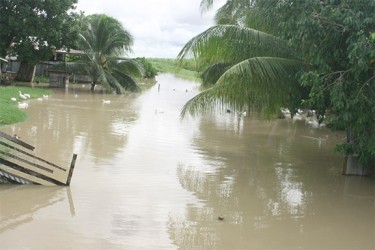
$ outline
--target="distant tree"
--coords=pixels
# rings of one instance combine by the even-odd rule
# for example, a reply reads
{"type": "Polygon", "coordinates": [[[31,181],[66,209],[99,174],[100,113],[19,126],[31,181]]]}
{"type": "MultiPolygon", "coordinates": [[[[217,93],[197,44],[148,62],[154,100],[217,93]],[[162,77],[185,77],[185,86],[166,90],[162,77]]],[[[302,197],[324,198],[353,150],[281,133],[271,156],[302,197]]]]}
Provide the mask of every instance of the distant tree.
{"type": "Polygon", "coordinates": [[[23,81],[32,81],[34,74],[36,64],[41,61],[49,59],[52,55],[53,50],[64,47],[69,48],[77,41],[77,26],[75,20],[79,15],[68,11],[74,9],[78,0],[47,0],[2,0],[0,3],[0,56],[3,57],[10,54],[15,55],[21,64],[16,80],[23,81]]]}
{"type": "Polygon", "coordinates": [[[134,77],[141,77],[143,73],[142,65],[135,60],[126,57],[127,53],[131,51],[131,46],[133,43],[133,37],[123,26],[118,20],[103,14],[96,14],[85,17],[79,34],[80,40],[80,47],[86,54],[80,59],[82,60],[68,64],[72,70],[82,72],[89,75],[92,79],[91,90],[93,91],[97,84],[102,84],[105,88],[116,91],[118,93],[123,93],[125,90],[136,91],[140,90],[134,77]]]}
{"type": "Polygon", "coordinates": [[[144,73],[143,77],[146,78],[154,78],[157,74],[157,70],[155,68],[146,58],[142,57],[137,57],[139,58],[134,59],[142,65],[144,70],[144,73]]]}

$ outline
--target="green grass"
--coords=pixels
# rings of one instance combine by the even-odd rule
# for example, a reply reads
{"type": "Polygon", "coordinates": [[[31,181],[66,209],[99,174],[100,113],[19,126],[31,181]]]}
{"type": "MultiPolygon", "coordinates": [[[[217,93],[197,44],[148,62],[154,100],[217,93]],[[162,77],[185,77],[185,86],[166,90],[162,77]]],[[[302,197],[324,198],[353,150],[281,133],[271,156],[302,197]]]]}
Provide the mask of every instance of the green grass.
{"type": "Polygon", "coordinates": [[[199,81],[199,73],[196,65],[194,60],[190,59],[183,60],[182,62],[176,62],[178,61],[174,59],[154,58],[148,58],[147,60],[156,68],[158,72],[165,73],[171,73],[177,76],[185,79],[199,81]]]}
{"type": "Polygon", "coordinates": [[[35,76],[34,78],[34,82],[44,83],[48,83],[49,81],[49,77],[45,76],[35,76]]]}
{"type": "Polygon", "coordinates": [[[20,110],[17,106],[17,102],[24,101],[19,97],[19,90],[23,93],[27,93],[31,95],[31,99],[41,97],[42,95],[51,93],[48,90],[40,88],[19,87],[13,86],[8,86],[4,87],[0,87],[0,126],[12,124],[24,121],[27,117],[27,115],[24,111],[20,110]],[[17,98],[16,102],[10,100],[13,97],[17,98]]]}

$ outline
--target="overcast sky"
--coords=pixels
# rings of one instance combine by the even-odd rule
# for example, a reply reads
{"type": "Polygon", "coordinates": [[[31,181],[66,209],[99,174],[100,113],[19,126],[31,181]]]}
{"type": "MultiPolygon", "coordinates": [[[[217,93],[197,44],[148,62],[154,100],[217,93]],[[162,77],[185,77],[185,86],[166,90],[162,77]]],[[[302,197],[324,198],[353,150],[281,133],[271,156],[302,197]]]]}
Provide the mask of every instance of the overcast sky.
{"type": "Polygon", "coordinates": [[[193,37],[213,25],[214,10],[202,14],[200,10],[200,4],[201,0],[128,0],[124,1],[120,0],[78,0],[77,9],[84,11],[86,15],[103,13],[113,17],[120,21],[124,26],[134,37],[133,54],[128,55],[134,57],[144,57],[175,58],[183,46],[193,37]]]}

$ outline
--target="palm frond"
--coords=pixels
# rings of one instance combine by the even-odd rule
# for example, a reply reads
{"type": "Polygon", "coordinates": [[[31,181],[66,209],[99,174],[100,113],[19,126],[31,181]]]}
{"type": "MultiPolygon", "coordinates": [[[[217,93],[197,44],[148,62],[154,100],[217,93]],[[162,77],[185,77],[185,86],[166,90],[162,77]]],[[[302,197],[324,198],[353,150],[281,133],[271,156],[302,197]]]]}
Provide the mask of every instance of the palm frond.
{"type": "Polygon", "coordinates": [[[103,54],[117,54],[119,48],[127,51],[131,51],[131,46],[133,43],[133,38],[131,34],[126,30],[120,22],[113,18],[105,15],[92,15],[87,18],[88,20],[87,26],[82,32],[87,41],[90,45],[91,50],[96,52],[100,52],[103,54]]]}
{"type": "Polygon", "coordinates": [[[228,64],[222,63],[218,62],[220,63],[215,63],[206,68],[202,74],[200,76],[202,80],[202,85],[205,87],[207,87],[215,84],[217,81],[228,68],[229,66],[228,64]]]}
{"type": "Polygon", "coordinates": [[[73,62],[65,62],[57,65],[62,65],[66,71],[76,74],[85,74],[87,71],[86,62],[80,61],[77,61],[73,62]]]}
{"type": "Polygon", "coordinates": [[[211,9],[215,0],[202,0],[200,4],[201,11],[204,12],[205,12],[211,9]]]}
{"type": "Polygon", "coordinates": [[[256,57],[271,56],[291,58],[292,54],[286,42],[278,37],[256,30],[236,25],[218,25],[210,28],[193,38],[183,47],[178,56],[179,59],[192,56],[197,59],[202,58],[209,64],[220,61],[225,63],[234,64],[249,58],[256,57]]]}
{"type": "Polygon", "coordinates": [[[114,62],[113,60],[111,61],[115,63],[111,65],[111,67],[116,68],[126,74],[131,75],[135,77],[143,77],[144,73],[144,69],[141,63],[134,59],[124,58],[116,58],[114,62]]]}
{"type": "Polygon", "coordinates": [[[133,77],[129,75],[124,73],[123,71],[115,69],[116,70],[112,70],[111,75],[113,77],[111,81],[109,81],[109,85],[114,89],[115,89],[118,94],[123,93],[127,90],[134,92],[138,92],[141,90],[140,89],[136,81],[133,77]]]}
{"type": "Polygon", "coordinates": [[[248,0],[230,0],[232,1],[227,1],[222,7],[218,9],[215,15],[215,23],[221,25],[225,24],[240,25],[242,24],[246,17],[248,12],[251,8],[252,3],[248,0]]]}
{"type": "Polygon", "coordinates": [[[244,110],[254,111],[260,114],[267,115],[277,112],[280,107],[286,107],[297,98],[298,93],[303,92],[295,77],[296,73],[304,68],[304,65],[299,61],[284,58],[266,57],[258,57],[245,60],[235,65],[228,70],[221,76],[213,87],[201,93],[186,103],[181,112],[181,116],[188,114],[193,115],[219,110],[223,111],[227,109],[236,110],[244,110]]]}
{"type": "Polygon", "coordinates": [[[278,28],[281,21],[280,17],[277,12],[275,8],[280,0],[271,0],[261,1],[257,0],[251,8],[246,9],[246,13],[242,19],[244,24],[249,27],[271,34],[275,35],[279,35],[280,29],[278,28]]]}

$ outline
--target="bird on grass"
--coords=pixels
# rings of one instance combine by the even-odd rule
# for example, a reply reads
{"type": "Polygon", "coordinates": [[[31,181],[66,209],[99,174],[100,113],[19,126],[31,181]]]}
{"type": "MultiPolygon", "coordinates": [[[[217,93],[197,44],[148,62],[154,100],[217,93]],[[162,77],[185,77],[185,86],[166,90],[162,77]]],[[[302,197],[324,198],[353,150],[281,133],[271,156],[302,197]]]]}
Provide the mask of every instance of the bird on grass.
{"type": "Polygon", "coordinates": [[[19,91],[19,96],[20,98],[25,100],[28,99],[26,95],[25,97],[24,93],[23,95],[21,91],[19,91]]]}
{"type": "Polygon", "coordinates": [[[28,107],[28,103],[24,102],[18,102],[18,108],[23,109],[27,109],[28,107]]]}
{"type": "Polygon", "coordinates": [[[14,97],[10,98],[11,101],[16,101],[18,100],[14,97]]]}

